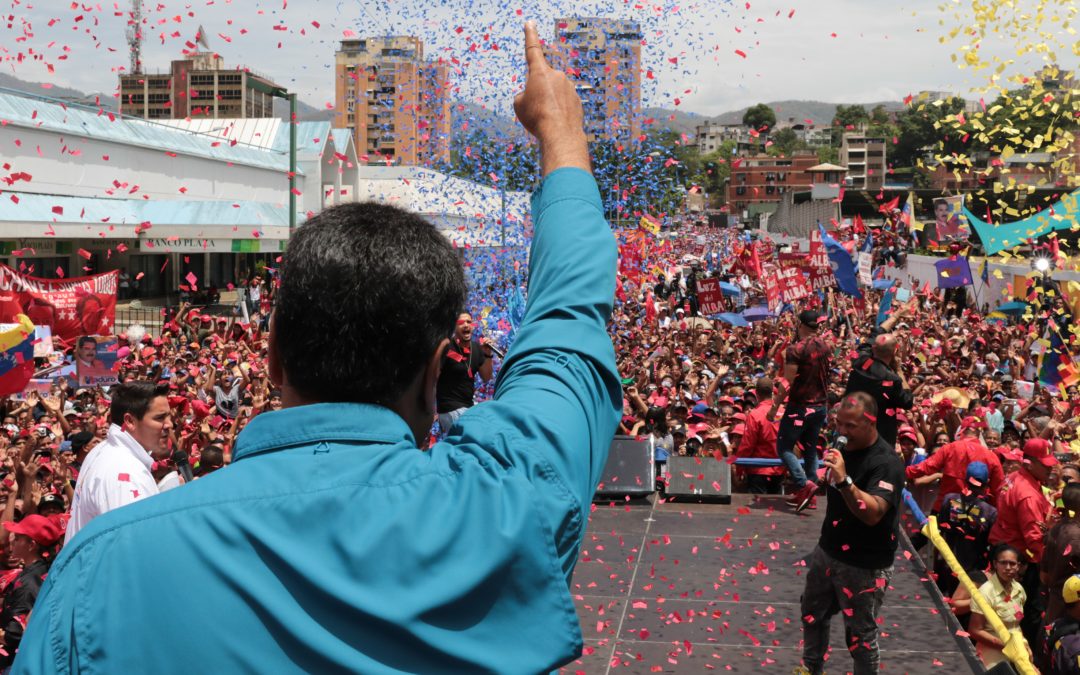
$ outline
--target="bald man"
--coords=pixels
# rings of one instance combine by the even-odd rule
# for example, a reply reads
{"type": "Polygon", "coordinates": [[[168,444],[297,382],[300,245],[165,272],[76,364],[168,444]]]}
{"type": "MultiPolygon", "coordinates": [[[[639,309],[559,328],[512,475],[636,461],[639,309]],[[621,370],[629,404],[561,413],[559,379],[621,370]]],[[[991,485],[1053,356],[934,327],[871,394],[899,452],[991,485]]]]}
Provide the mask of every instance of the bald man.
{"type": "Polygon", "coordinates": [[[845,394],[863,392],[874,398],[878,411],[876,423],[879,435],[891,446],[895,447],[899,425],[897,416],[898,410],[909,410],[913,404],[913,394],[908,388],[900,366],[901,359],[897,358],[897,340],[894,334],[876,331],[870,341],[860,347],[852,364],[845,394]]]}

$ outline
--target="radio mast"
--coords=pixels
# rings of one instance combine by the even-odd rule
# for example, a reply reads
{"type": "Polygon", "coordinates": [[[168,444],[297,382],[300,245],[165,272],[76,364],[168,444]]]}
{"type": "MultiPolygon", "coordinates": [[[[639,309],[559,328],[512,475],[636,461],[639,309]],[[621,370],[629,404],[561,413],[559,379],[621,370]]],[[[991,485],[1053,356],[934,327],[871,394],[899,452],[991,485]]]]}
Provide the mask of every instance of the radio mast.
{"type": "Polygon", "coordinates": [[[129,47],[130,63],[130,68],[129,72],[132,74],[141,74],[142,70],[141,52],[142,36],[142,0],[131,0],[131,6],[130,19],[125,32],[129,47]]]}

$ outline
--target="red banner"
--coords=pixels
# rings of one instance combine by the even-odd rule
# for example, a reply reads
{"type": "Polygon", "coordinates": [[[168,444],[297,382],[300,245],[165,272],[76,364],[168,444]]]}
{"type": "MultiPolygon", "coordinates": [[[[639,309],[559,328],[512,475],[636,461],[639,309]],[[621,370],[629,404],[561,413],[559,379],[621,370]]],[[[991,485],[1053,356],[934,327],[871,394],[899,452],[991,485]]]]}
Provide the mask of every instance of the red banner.
{"type": "Polygon", "coordinates": [[[118,270],[92,276],[69,279],[43,279],[24,275],[5,265],[0,265],[0,322],[14,322],[16,314],[25,313],[36,326],[51,326],[53,337],[69,342],[82,335],[112,334],[116,310],[118,270]]]}
{"type": "Polygon", "coordinates": [[[816,292],[836,286],[835,276],[831,269],[826,248],[823,243],[820,230],[815,228],[810,232],[809,257],[809,265],[806,269],[809,273],[809,279],[812,290],[816,292]]]}
{"type": "Polygon", "coordinates": [[[778,253],[778,261],[781,268],[786,268],[791,267],[803,269],[808,268],[809,264],[809,255],[800,253],[778,253]]]}
{"type": "Polygon", "coordinates": [[[707,316],[723,312],[724,308],[722,298],[722,291],[719,285],[719,279],[711,278],[697,280],[697,294],[699,311],[702,315],[707,316]]]}
{"type": "Polygon", "coordinates": [[[770,311],[775,311],[784,304],[789,304],[806,297],[811,294],[810,286],[800,269],[795,267],[775,268],[766,268],[764,279],[766,295],[770,311]]]}

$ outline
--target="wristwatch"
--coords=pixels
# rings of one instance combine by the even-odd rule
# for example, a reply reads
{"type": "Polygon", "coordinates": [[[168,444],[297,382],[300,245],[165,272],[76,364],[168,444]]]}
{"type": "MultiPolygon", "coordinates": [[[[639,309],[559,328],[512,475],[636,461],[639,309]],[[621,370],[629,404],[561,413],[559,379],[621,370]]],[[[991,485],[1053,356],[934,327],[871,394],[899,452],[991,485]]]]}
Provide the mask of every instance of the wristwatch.
{"type": "Polygon", "coordinates": [[[838,489],[842,490],[854,486],[855,484],[851,476],[846,476],[838,485],[838,489]]]}

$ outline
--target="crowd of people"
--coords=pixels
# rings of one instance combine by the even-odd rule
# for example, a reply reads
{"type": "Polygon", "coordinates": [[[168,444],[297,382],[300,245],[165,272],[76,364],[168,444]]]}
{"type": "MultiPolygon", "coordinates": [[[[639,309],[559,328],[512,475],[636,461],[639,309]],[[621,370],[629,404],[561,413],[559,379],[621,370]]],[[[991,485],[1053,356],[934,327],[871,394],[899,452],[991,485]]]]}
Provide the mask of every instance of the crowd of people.
{"type": "MultiPolygon", "coordinates": [[[[1035,351],[1039,321],[1007,323],[956,307],[940,292],[915,293],[876,322],[877,293],[869,289],[861,301],[831,289],[800,302],[801,307],[739,327],[700,315],[695,281],[713,275],[743,289],[731,307],[753,304],[762,287],[740,267],[738,255],[712,255],[753,245],[741,232],[688,225],[650,248],[637,273],[621,275],[610,330],[625,394],[619,433],[652,440],[663,491],[665,461],[672,455],[708,456],[735,463],[735,489],[760,494],[786,494],[793,510],[814,509],[825,482],[822,461],[839,437],[836,415],[846,395],[861,391],[873,399],[877,432],[904,464],[908,489],[924,511],[937,515],[945,539],[1007,627],[1022,634],[1045,672],[1072,672],[1050,662],[1080,645],[1080,600],[1080,464],[1076,463],[1079,396],[1075,387],[1039,387],[1035,351]],[[738,459],[781,461],[740,463],[738,459]]],[[[142,446],[153,457],[142,483],[132,478],[125,494],[95,498],[113,508],[183,485],[229,465],[237,436],[254,417],[283,405],[268,373],[266,321],[273,299],[272,285],[236,316],[214,316],[183,304],[157,327],[119,334],[118,380],[151,383],[169,404],[142,446]]],[[[137,426],[151,411],[117,401],[119,388],[80,388],[60,377],[47,392],[31,390],[4,401],[4,426],[0,441],[5,498],[3,522],[10,535],[3,587],[1,666],[10,665],[37,592],[59,547],[93,515],[75,494],[93,473],[86,463],[97,445],[110,439],[110,426],[124,427],[124,409],[137,426]]],[[[461,314],[442,366],[437,411],[427,443],[445,434],[464,411],[482,399],[492,379],[497,341],[473,335],[475,313],[493,336],[506,333],[505,310],[485,307],[472,296],[473,314],[461,314]]],[[[935,576],[988,666],[1002,659],[1002,642],[948,566],[937,557],[935,576]]],[[[908,516],[909,535],[930,554],[914,520],[908,516]]]]}
{"type": "MultiPolygon", "coordinates": [[[[757,494],[784,494],[793,512],[819,508],[816,500],[830,488],[829,519],[809,564],[811,578],[871,586],[890,575],[902,483],[921,510],[937,516],[945,540],[1005,627],[1027,642],[1032,659],[1047,673],[1074,673],[1080,649],[1080,465],[1077,461],[1080,395],[1075,386],[1040,387],[1038,345],[1046,322],[1071,323],[1060,302],[1042,304],[1030,321],[1002,321],[976,311],[958,293],[913,288],[909,298],[879,312],[880,292],[866,288],[861,299],[828,289],[747,322],[702,315],[697,281],[713,277],[738,290],[724,309],[737,310],[765,301],[759,263],[778,248],[735,229],[715,229],[689,222],[659,238],[623,232],[624,245],[636,249],[634,264],[621,267],[609,331],[623,388],[623,407],[617,433],[650,441],[663,493],[665,463],[671,456],[698,456],[733,463],[736,489],[757,494]],[[840,528],[841,499],[867,512],[840,528]]],[[[100,514],[189,484],[230,465],[239,434],[258,415],[283,408],[283,395],[272,383],[268,320],[274,306],[277,276],[245,287],[234,316],[213,316],[185,302],[150,328],[135,326],[118,335],[117,386],[79,387],[66,377],[4,400],[0,446],[7,572],[0,578],[1,670],[12,663],[43,580],[59,550],[100,514]],[[122,450],[107,458],[99,446],[122,450]]],[[[459,314],[436,373],[435,413],[417,444],[426,448],[449,433],[468,410],[488,397],[507,340],[517,326],[508,305],[527,269],[520,260],[508,275],[505,259],[475,257],[469,312],[459,314]]],[[[942,557],[935,556],[910,513],[904,519],[913,543],[933,560],[935,579],[989,667],[1003,659],[1004,640],[942,557]]],[[[845,614],[857,673],[877,671],[876,620],[885,587],[845,614]]],[[[804,596],[807,672],[820,672],[828,643],[828,619],[840,608],[821,593],[804,596]]],[[[875,260],[902,267],[910,236],[895,212],[876,233],[875,260]]],[[[836,237],[855,250],[867,231],[841,228],[836,237]]]]}
{"type": "MultiPolygon", "coordinates": [[[[831,289],[801,302],[802,309],[737,327],[699,315],[695,280],[714,275],[743,289],[739,305],[751,304],[761,288],[733,258],[712,255],[748,245],[740,232],[688,225],[651,249],[644,273],[621,276],[610,330],[624,387],[624,407],[619,433],[652,440],[663,486],[664,461],[675,454],[782,461],[735,464],[735,489],[762,494],[786,493],[793,509],[815,509],[822,485],[820,460],[837,441],[836,411],[845,394],[861,391],[875,399],[877,430],[905,465],[908,488],[925,511],[937,515],[946,540],[1008,627],[1022,632],[1036,658],[1049,665],[1064,625],[1077,610],[1075,574],[1080,573],[1080,466],[1071,459],[1077,448],[1077,389],[1039,387],[1034,352],[1037,322],[1000,323],[970,310],[957,314],[940,292],[917,293],[878,323],[865,308],[878,306],[874,290],[860,301],[831,289]]],[[[167,421],[141,494],[114,499],[113,507],[179,486],[229,465],[236,437],[253,417],[283,405],[268,375],[265,317],[272,304],[272,286],[235,317],[215,317],[183,304],[155,329],[119,335],[118,380],[150,382],[167,395],[167,421]]],[[[3,608],[4,664],[10,664],[37,589],[67,530],[70,539],[85,517],[71,507],[89,455],[123,419],[115,417],[115,390],[79,387],[60,377],[47,392],[29,391],[4,402],[4,432],[0,439],[5,491],[4,524],[11,533],[3,608]]],[[[445,433],[493,379],[493,339],[473,337],[473,315],[462,314],[443,364],[438,406],[430,441],[445,433]]],[[[1001,642],[940,557],[935,568],[938,584],[964,622],[988,666],[1001,659],[1001,642]]],[[[506,313],[477,306],[471,301],[496,336],[506,313]]],[[[925,543],[909,517],[910,533],[918,546],[925,543]]]]}

